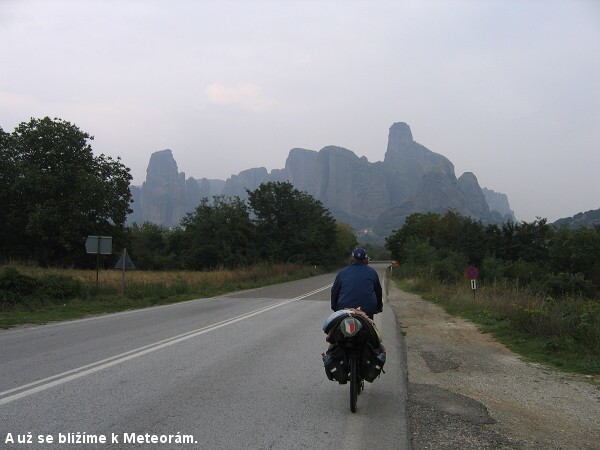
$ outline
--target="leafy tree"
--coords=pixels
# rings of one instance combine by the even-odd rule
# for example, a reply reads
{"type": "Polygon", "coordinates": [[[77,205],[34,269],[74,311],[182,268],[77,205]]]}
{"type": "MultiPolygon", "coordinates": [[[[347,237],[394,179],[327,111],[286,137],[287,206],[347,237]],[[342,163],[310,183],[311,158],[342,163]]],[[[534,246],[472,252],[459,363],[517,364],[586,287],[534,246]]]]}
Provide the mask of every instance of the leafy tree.
{"type": "Polygon", "coordinates": [[[132,178],[128,169],[120,161],[104,155],[94,156],[88,141],[94,138],[72,124],[62,120],[45,117],[20,124],[9,137],[2,133],[2,162],[0,177],[5,196],[12,199],[3,204],[5,224],[5,233],[13,238],[8,242],[5,238],[0,244],[3,253],[16,258],[32,258],[43,264],[72,263],[85,256],[83,244],[87,235],[94,234],[111,235],[118,241],[123,239],[125,218],[130,211],[129,205],[131,198],[129,183],[132,178]]]}
{"type": "Polygon", "coordinates": [[[332,255],[337,255],[337,261],[341,263],[349,257],[353,249],[357,247],[358,243],[354,232],[348,224],[338,222],[336,225],[336,234],[335,245],[332,251],[332,255]]]}
{"type": "Polygon", "coordinates": [[[246,264],[253,257],[250,253],[250,243],[254,237],[254,227],[249,217],[247,206],[239,197],[233,197],[215,196],[210,204],[207,198],[202,199],[200,204],[193,213],[189,213],[181,222],[183,230],[178,246],[181,250],[181,257],[186,268],[195,270],[222,266],[230,268],[246,264]]]}
{"type": "Polygon", "coordinates": [[[169,229],[163,226],[148,222],[145,222],[140,226],[134,223],[129,229],[129,252],[133,261],[138,269],[155,270],[167,269],[173,267],[169,258],[168,244],[170,233],[169,229]]]}
{"type": "Polygon", "coordinates": [[[523,222],[520,223],[508,222],[502,225],[502,245],[499,247],[497,256],[510,261],[515,261],[522,260],[530,262],[536,261],[540,263],[546,262],[548,255],[548,250],[553,230],[547,223],[546,219],[539,218],[531,223],[523,222]]]}
{"type": "Polygon", "coordinates": [[[433,273],[436,279],[443,281],[454,281],[464,277],[464,270],[468,265],[467,258],[464,253],[450,250],[445,252],[444,256],[440,258],[440,260],[433,262],[433,273]]]}
{"type": "Polygon", "coordinates": [[[6,242],[11,239],[8,226],[11,217],[11,213],[17,203],[12,191],[14,184],[17,171],[15,167],[14,154],[9,145],[9,141],[10,135],[4,132],[0,126],[0,218],[0,242],[6,242]]]}
{"type": "Polygon", "coordinates": [[[495,258],[502,253],[501,248],[503,244],[503,239],[502,232],[499,226],[495,224],[491,224],[486,226],[484,231],[485,251],[486,256],[491,256],[495,258]]]}
{"type": "Polygon", "coordinates": [[[436,249],[425,240],[412,236],[414,237],[409,237],[405,244],[403,249],[404,257],[404,265],[414,270],[417,269],[422,269],[432,267],[439,259],[436,249]]]}
{"type": "Polygon", "coordinates": [[[486,256],[483,261],[481,266],[480,275],[483,279],[488,280],[491,282],[501,281],[505,276],[506,268],[506,264],[501,260],[492,256],[486,256]]]}
{"type": "Polygon", "coordinates": [[[565,227],[557,231],[553,238],[549,251],[555,272],[564,272],[574,274],[582,274],[600,288],[600,233],[597,229],[593,229],[584,227],[574,230],[570,230],[565,227]]]}
{"type": "Polygon", "coordinates": [[[247,190],[250,207],[254,214],[257,234],[257,253],[267,260],[274,262],[289,262],[319,264],[339,259],[339,255],[335,255],[336,231],[336,223],[329,211],[317,200],[308,194],[295,189],[290,182],[270,182],[261,184],[256,190],[252,191],[247,190]]]}
{"type": "Polygon", "coordinates": [[[462,216],[457,212],[453,210],[449,210],[436,223],[435,231],[432,242],[435,248],[445,256],[448,253],[458,253],[462,254],[469,264],[480,265],[484,257],[486,243],[483,225],[479,222],[469,217],[462,216]]]}
{"type": "Polygon", "coordinates": [[[393,259],[401,262],[405,262],[407,258],[405,251],[405,246],[410,239],[415,239],[428,242],[432,239],[438,226],[437,224],[440,219],[440,215],[436,213],[414,213],[407,217],[402,228],[398,230],[394,230],[394,233],[386,238],[385,248],[389,250],[393,259]]]}

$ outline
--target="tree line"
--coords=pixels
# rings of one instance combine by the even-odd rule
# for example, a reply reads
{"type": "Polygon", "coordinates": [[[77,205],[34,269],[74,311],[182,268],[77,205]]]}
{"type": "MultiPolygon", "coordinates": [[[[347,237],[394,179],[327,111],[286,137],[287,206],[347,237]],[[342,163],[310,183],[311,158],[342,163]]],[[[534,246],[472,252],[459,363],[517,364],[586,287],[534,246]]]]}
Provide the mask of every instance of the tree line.
{"type": "Polygon", "coordinates": [[[183,219],[178,227],[168,228],[149,223],[125,226],[127,215],[131,213],[130,170],[119,160],[103,155],[95,156],[89,142],[94,138],[66,120],[45,118],[20,123],[11,134],[0,129],[0,259],[7,261],[30,261],[41,265],[87,267],[96,262],[85,253],[84,243],[88,235],[113,236],[113,249],[127,248],[137,267],[145,269],[176,269],[197,270],[219,267],[232,268],[259,262],[322,265],[340,263],[348,254],[357,241],[350,227],[336,221],[322,203],[306,193],[298,191],[288,182],[269,182],[248,193],[248,200],[219,196],[203,199],[197,208],[183,219]]]}
{"type": "Polygon", "coordinates": [[[258,263],[289,263],[332,266],[341,263],[357,243],[354,233],[348,225],[336,222],[322,203],[311,196],[294,188],[289,182],[270,182],[262,184],[254,191],[248,191],[248,204],[237,197],[214,196],[211,202],[205,197],[198,207],[183,218],[179,227],[170,228],[147,222],[141,225],[134,224],[129,230],[129,242],[135,264],[152,270],[173,269],[200,270],[220,267],[231,268],[258,263]]]}
{"type": "Polygon", "coordinates": [[[600,227],[572,229],[565,227],[557,228],[547,223],[546,219],[538,218],[532,222],[508,222],[501,225],[487,225],[451,210],[442,215],[435,213],[415,213],[408,217],[403,226],[386,239],[386,247],[400,264],[400,269],[407,275],[432,275],[441,282],[458,280],[465,277],[465,269],[472,264],[479,269],[479,277],[484,283],[509,282],[552,297],[581,296],[592,298],[600,298],[600,227]]]}

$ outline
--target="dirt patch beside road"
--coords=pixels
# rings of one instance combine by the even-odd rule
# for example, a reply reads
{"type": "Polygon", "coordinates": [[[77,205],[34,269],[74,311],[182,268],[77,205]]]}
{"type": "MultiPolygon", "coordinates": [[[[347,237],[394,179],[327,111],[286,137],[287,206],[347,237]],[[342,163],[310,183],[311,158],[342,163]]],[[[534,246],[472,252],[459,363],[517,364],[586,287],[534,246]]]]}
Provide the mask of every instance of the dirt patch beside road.
{"type": "Polygon", "coordinates": [[[408,406],[413,448],[417,450],[424,449],[600,449],[600,387],[595,381],[549,369],[540,365],[525,362],[489,335],[481,333],[474,324],[446,313],[441,307],[400,290],[390,281],[387,300],[393,309],[405,335],[408,366],[408,406]]]}

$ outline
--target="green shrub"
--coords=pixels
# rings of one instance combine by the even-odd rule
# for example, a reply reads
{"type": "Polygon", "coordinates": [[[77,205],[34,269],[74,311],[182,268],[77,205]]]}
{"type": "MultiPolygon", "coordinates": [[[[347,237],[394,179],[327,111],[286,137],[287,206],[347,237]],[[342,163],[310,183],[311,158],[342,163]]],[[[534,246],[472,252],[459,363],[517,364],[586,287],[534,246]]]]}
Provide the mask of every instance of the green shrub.
{"type": "Polygon", "coordinates": [[[19,304],[31,307],[32,305],[46,301],[55,302],[61,302],[68,299],[79,297],[82,295],[83,290],[81,282],[69,276],[49,274],[43,276],[39,278],[23,274],[15,268],[11,266],[6,266],[0,270],[0,307],[13,307],[19,304]]]}
{"type": "Polygon", "coordinates": [[[574,340],[578,342],[582,342],[595,348],[600,352],[600,304],[597,302],[570,298],[566,298],[561,301],[549,301],[549,310],[562,323],[562,333],[570,336],[574,340]]]}
{"type": "Polygon", "coordinates": [[[512,326],[518,331],[529,335],[540,336],[545,336],[552,333],[548,324],[549,320],[548,313],[544,308],[526,308],[515,304],[515,308],[510,318],[512,326]]]}
{"type": "Polygon", "coordinates": [[[484,258],[480,272],[480,276],[487,281],[493,282],[502,280],[505,277],[506,265],[503,261],[497,258],[490,256],[484,258]]]}
{"type": "Polygon", "coordinates": [[[32,277],[21,273],[15,268],[11,266],[5,266],[0,271],[0,291],[4,291],[16,294],[26,295],[34,293],[38,286],[38,281],[32,277]]]}
{"type": "Polygon", "coordinates": [[[583,274],[574,274],[562,272],[555,274],[550,274],[546,276],[543,283],[543,287],[545,294],[555,297],[563,297],[571,295],[593,298],[597,292],[592,282],[584,278],[583,274]]]}
{"type": "Polygon", "coordinates": [[[453,282],[464,278],[464,271],[468,265],[466,256],[461,253],[453,251],[447,251],[442,260],[436,261],[433,265],[433,273],[436,278],[441,281],[446,282],[452,281],[453,282]]]}
{"type": "Polygon", "coordinates": [[[34,294],[38,287],[39,283],[35,278],[22,274],[15,268],[11,266],[5,266],[0,271],[0,307],[13,307],[18,304],[22,303],[24,299],[34,294]]]}
{"type": "Polygon", "coordinates": [[[519,285],[524,287],[534,282],[544,279],[548,272],[547,268],[542,264],[535,262],[520,260],[517,261],[507,265],[507,269],[506,271],[509,278],[513,280],[517,280],[519,285]]]}
{"type": "Polygon", "coordinates": [[[427,242],[416,238],[410,237],[404,246],[403,263],[405,265],[414,268],[420,268],[431,267],[434,263],[438,261],[438,254],[434,247],[427,242]]]}
{"type": "Polygon", "coordinates": [[[37,291],[39,297],[54,302],[58,302],[82,296],[83,290],[81,282],[69,276],[61,275],[50,274],[42,276],[39,280],[39,283],[37,291]]]}

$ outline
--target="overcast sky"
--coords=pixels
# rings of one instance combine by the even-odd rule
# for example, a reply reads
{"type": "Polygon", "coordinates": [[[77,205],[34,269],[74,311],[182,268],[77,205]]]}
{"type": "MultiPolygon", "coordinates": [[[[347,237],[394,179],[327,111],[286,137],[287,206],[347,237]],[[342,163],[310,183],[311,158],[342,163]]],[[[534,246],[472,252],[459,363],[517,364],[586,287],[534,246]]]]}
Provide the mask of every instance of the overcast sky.
{"type": "Polygon", "coordinates": [[[94,136],[93,152],[120,157],[134,177],[134,184],[142,185],[151,153],[169,147],[186,177],[224,179],[250,167],[283,168],[290,149],[297,147],[318,150],[330,144],[344,147],[373,162],[384,160],[389,128],[394,122],[408,122],[416,141],[453,162],[457,176],[473,171],[482,187],[506,193],[518,219],[529,221],[541,216],[551,221],[600,207],[600,0],[411,1],[293,0],[258,1],[108,0],[100,1],[0,0],[0,125],[7,133],[32,117],[60,117],[94,136]]]}

